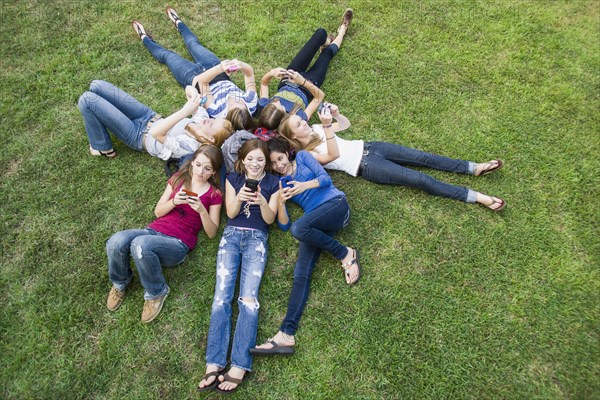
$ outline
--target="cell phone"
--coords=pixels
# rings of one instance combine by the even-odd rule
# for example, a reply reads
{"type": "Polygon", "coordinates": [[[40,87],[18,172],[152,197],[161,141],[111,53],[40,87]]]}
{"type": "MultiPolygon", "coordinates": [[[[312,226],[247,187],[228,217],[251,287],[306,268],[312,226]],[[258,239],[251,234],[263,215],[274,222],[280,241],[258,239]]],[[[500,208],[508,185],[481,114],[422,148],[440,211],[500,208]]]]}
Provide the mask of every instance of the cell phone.
{"type": "Polygon", "coordinates": [[[245,186],[251,190],[252,192],[256,192],[258,189],[259,180],[251,179],[246,179],[245,186]]]}
{"type": "Polygon", "coordinates": [[[207,101],[207,96],[203,96],[201,99],[201,100],[199,104],[200,106],[204,105],[207,101]]]}
{"type": "Polygon", "coordinates": [[[195,193],[195,192],[184,189],[181,190],[189,196],[192,197],[198,197],[197,193],[195,193]]]}
{"type": "Polygon", "coordinates": [[[289,175],[287,175],[282,177],[281,176],[280,181],[283,189],[284,188],[290,188],[294,186],[290,184],[290,182],[292,179],[293,178],[289,175]]]}
{"type": "Polygon", "coordinates": [[[320,113],[324,106],[324,102],[321,102],[318,107],[317,109],[317,113],[320,113]]]}
{"type": "Polygon", "coordinates": [[[231,73],[232,72],[238,71],[241,68],[235,65],[230,67],[227,70],[227,72],[231,73]]]}

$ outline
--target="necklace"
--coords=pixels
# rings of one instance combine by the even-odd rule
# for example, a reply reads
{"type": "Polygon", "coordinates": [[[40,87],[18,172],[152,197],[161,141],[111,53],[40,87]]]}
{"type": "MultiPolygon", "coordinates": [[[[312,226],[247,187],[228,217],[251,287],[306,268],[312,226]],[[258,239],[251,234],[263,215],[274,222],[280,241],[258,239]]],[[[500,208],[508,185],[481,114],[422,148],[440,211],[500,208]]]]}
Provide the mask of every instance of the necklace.
{"type": "MultiPolygon", "coordinates": [[[[242,211],[246,217],[246,218],[250,218],[251,214],[250,207],[250,203],[246,202],[245,203],[242,211]]],[[[256,179],[260,182],[258,183],[260,186],[260,183],[266,174],[264,170],[263,171],[260,177],[261,178],[256,179]]],[[[248,177],[245,173],[244,175],[245,179],[248,179],[248,177]]]]}

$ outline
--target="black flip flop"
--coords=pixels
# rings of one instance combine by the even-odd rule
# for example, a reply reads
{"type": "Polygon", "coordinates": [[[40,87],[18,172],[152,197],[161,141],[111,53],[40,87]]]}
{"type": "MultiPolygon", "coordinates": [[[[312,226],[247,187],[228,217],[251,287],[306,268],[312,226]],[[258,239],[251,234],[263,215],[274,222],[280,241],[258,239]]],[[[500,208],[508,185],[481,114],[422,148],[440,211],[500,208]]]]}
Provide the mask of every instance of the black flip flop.
{"type": "Polygon", "coordinates": [[[295,350],[293,346],[282,346],[278,345],[274,340],[270,340],[266,343],[272,344],[270,345],[274,346],[268,349],[256,348],[252,348],[249,350],[251,354],[260,356],[265,355],[293,355],[295,350]]]}
{"type": "Polygon", "coordinates": [[[348,283],[346,284],[351,285],[355,285],[361,279],[362,275],[362,274],[359,261],[360,260],[359,253],[358,249],[353,249],[354,253],[354,259],[351,260],[349,264],[343,265],[342,264],[342,268],[347,276],[349,276],[349,274],[348,269],[354,264],[356,264],[358,272],[358,277],[354,282],[348,283]]]}

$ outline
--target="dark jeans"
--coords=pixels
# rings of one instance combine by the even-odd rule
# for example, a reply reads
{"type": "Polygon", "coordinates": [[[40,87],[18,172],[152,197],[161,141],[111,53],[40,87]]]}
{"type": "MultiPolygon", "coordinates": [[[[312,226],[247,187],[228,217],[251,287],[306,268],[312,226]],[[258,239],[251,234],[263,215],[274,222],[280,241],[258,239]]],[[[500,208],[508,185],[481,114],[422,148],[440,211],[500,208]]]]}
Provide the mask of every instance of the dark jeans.
{"type": "Polygon", "coordinates": [[[473,173],[474,164],[468,161],[454,159],[433,154],[391,143],[381,142],[366,142],[359,170],[359,175],[370,181],[383,184],[404,185],[423,190],[432,195],[445,197],[466,202],[475,202],[475,193],[466,188],[452,185],[435,179],[421,172],[405,167],[405,165],[427,167],[450,172],[469,174],[473,173]]]}
{"type": "MultiPolygon", "coordinates": [[[[213,53],[202,45],[199,40],[189,28],[181,21],[178,25],[178,30],[182,36],[188,50],[194,59],[195,63],[185,59],[172,51],[166,49],[155,42],[147,36],[143,38],[143,44],[157,60],[167,66],[179,84],[183,87],[192,84],[194,77],[216,65],[220,64],[221,60],[213,53]]],[[[214,78],[210,83],[217,82],[223,80],[230,80],[226,73],[221,73],[214,78]]]]}
{"type": "Polygon", "coordinates": [[[338,259],[343,259],[347,254],[347,248],[333,238],[336,232],[349,224],[350,210],[346,198],[340,195],[326,202],[314,210],[304,215],[292,224],[291,231],[292,235],[300,241],[297,261],[295,266],[292,290],[289,298],[286,316],[280,328],[282,332],[291,335],[295,334],[309,295],[311,278],[314,268],[323,249],[338,259]]]}
{"type": "MultiPolygon", "coordinates": [[[[314,83],[317,87],[321,87],[326,77],[330,62],[339,50],[338,45],[330,45],[319,55],[313,66],[308,70],[309,66],[315,55],[326,41],[327,37],[327,32],[322,28],[318,28],[315,32],[290,63],[287,68],[298,72],[304,77],[314,83]]],[[[301,87],[299,88],[307,95],[309,103],[313,97],[306,88],[301,87]]],[[[279,86],[285,85],[287,81],[283,81],[279,86]]]]}

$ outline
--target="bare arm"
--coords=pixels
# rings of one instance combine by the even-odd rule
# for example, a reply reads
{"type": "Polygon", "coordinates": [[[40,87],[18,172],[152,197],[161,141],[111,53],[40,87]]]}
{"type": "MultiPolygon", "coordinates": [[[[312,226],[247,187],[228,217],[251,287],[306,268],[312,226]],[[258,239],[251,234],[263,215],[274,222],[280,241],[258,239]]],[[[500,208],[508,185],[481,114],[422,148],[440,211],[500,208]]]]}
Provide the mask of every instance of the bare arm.
{"type": "MultiPolygon", "coordinates": [[[[148,133],[161,143],[165,142],[168,132],[178,123],[185,118],[189,116],[198,109],[201,97],[197,92],[196,95],[188,100],[184,106],[179,110],[165,118],[156,121],[151,127],[148,133]]],[[[187,94],[187,87],[186,89],[186,96],[187,94]]]]}
{"type": "Polygon", "coordinates": [[[319,104],[323,101],[324,97],[324,92],[310,81],[305,78],[297,72],[292,70],[288,70],[288,74],[291,80],[307,89],[313,96],[313,99],[306,108],[305,111],[308,119],[310,119],[312,115],[318,108],[319,104]]]}
{"type": "Polygon", "coordinates": [[[268,72],[261,78],[260,85],[260,94],[259,92],[261,98],[269,98],[269,89],[268,85],[273,78],[279,79],[280,80],[288,76],[287,70],[278,67],[274,68],[268,72]]]}

